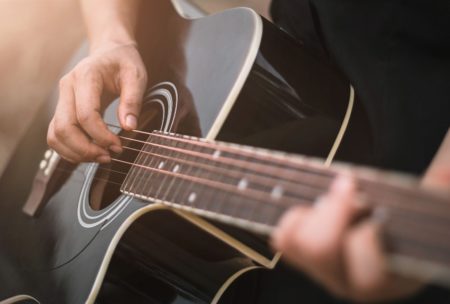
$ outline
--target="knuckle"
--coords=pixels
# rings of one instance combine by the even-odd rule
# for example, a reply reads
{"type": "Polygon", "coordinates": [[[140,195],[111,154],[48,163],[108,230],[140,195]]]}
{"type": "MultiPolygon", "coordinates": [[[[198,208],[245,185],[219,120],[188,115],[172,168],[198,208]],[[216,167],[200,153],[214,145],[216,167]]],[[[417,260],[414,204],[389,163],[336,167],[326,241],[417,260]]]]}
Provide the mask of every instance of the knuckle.
{"type": "Polygon", "coordinates": [[[81,160],[89,160],[93,159],[94,155],[95,154],[91,152],[93,151],[88,147],[84,147],[79,154],[81,160]]]}
{"type": "Polygon", "coordinates": [[[94,74],[95,71],[92,65],[93,64],[84,63],[86,64],[81,65],[78,71],[78,72],[80,75],[85,77],[86,76],[94,74]]]}
{"type": "Polygon", "coordinates": [[[145,68],[141,68],[143,69],[140,69],[140,74],[138,79],[143,83],[146,84],[148,80],[148,76],[146,71],[145,68]]]}
{"type": "Polygon", "coordinates": [[[71,81],[72,79],[70,72],[69,74],[64,75],[59,81],[59,88],[62,89],[66,88],[71,81]]]}
{"type": "Polygon", "coordinates": [[[136,108],[140,106],[141,102],[141,100],[136,96],[125,96],[127,97],[123,97],[123,104],[128,108],[136,108]]]}
{"type": "Polygon", "coordinates": [[[95,80],[95,77],[97,74],[98,69],[97,69],[95,64],[91,61],[86,59],[85,61],[80,62],[76,68],[75,68],[74,72],[77,79],[88,78],[91,80],[95,80]]]}
{"type": "Polygon", "coordinates": [[[67,134],[67,130],[68,128],[65,123],[58,120],[55,120],[55,122],[53,126],[54,130],[54,134],[58,140],[58,138],[64,138],[67,134]]]}
{"type": "Polygon", "coordinates": [[[83,125],[88,124],[91,119],[91,115],[88,114],[90,113],[82,112],[78,112],[77,115],[77,119],[80,124],[83,125]]]}
{"type": "Polygon", "coordinates": [[[57,144],[57,140],[54,134],[52,133],[54,132],[49,132],[47,135],[47,143],[50,147],[54,148],[57,144]]]}
{"type": "Polygon", "coordinates": [[[125,67],[125,71],[126,75],[127,75],[134,78],[135,79],[140,81],[147,80],[147,73],[145,69],[145,68],[140,65],[135,64],[131,64],[125,67]]]}

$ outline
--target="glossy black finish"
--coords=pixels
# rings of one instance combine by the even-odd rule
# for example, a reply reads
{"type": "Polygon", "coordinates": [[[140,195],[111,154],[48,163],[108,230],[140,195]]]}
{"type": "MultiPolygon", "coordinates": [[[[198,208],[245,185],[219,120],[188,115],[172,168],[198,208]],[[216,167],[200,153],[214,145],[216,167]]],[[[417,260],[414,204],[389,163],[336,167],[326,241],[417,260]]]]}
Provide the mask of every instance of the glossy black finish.
{"type": "MultiPolygon", "coordinates": [[[[20,212],[45,149],[45,132],[49,119],[44,108],[23,140],[0,181],[0,300],[19,294],[30,294],[43,303],[82,303],[86,301],[112,239],[122,224],[132,213],[149,204],[137,199],[127,199],[120,195],[117,184],[106,184],[105,179],[120,184],[122,176],[107,173],[90,164],[81,164],[70,174],[70,178],[54,194],[38,218],[31,218],[20,212]]],[[[152,1],[146,1],[147,8],[142,9],[140,45],[150,75],[149,90],[140,121],[140,129],[148,131],[157,129],[201,136],[207,135],[217,118],[241,70],[255,34],[254,16],[248,10],[235,10],[195,21],[185,20],[178,16],[168,2],[159,8],[152,7],[152,1]],[[171,99],[179,101],[174,115],[169,117],[171,99]],[[163,103],[165,116],[160,110],[163,103]]],[[[322,65],[286,34],[264,20],[263,38],[257,59],[235,104],[218,135],[219,139],[288,151],[325,157],[334,142],[347,106],[349,86],[333,69],[322,65]]],[[[253,260],[169,211],[154,211],[139,218],[127,231],[117,247],[98,299],[98,303],[145,303],[210,302],[219,288],[231,275],[244,268],[256,265],[253,260]]],[[[216,224],[267,257],[272,255],[263,238],[240,230],[216,224]]],[[[115,125],[115,103],[106,111],[106,120],[115,125]]],[[[126,172],[128,166],[111,164],[113,170],[126,172]]],[[[136,157],[136,153],[127,153],[119,157],[130,160],[136,157]]],[[[127,133],[121,134],[145,140],[145,136],[127,133]]]]}

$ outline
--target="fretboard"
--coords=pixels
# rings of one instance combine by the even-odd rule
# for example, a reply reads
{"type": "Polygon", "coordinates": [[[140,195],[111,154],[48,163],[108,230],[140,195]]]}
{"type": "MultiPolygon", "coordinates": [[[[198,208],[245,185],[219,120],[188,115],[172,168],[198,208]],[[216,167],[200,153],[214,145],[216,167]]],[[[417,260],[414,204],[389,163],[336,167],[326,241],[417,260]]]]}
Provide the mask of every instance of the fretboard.
{"type": "Polygon", "coordinates": [[[269,234],[286,210],[302,204],[306,205],[313,204],[317,198],[325,193],[338,173],[344,171],[350,172],[357,182],[358,190],[363,193],[368,204],[372,206],[375,214],[382,214],[385,220],[385,237],[388,249],[392,254],[430,261],[450,268],[450,197],[421,189],[417,179],[397,174],[339,164],[329,168],[324,166],[322,160],[219,142],[211,142],[197,138],[154,132],[149,137],[135,161],[121,187],[121,192],[152,202],[160,202],[263,234],[269,234]]]}

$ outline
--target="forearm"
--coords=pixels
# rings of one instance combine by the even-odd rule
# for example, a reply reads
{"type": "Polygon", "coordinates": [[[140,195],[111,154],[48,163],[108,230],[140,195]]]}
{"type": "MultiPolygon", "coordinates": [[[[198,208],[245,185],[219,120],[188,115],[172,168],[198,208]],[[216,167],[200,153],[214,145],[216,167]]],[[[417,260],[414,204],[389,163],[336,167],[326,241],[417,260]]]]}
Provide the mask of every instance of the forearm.
{"type": "Polygon", "coordinates": [[[110,47],[116,45],[131,44],[136,43],[135,33],[137,21],[137,17],[141,0],[81,0],[81,5],[88,36],[90,43],[90,47],[91,51],[110,47]]]}

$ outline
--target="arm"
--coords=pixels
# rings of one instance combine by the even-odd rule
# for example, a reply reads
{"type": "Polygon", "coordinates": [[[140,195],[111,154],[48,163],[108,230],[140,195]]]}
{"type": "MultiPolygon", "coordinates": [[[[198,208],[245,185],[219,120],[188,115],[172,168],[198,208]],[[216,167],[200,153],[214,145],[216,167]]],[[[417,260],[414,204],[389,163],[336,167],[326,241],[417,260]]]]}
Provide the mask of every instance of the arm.
{"type": "Polygon", "coordinates": [[[64,158],[73,162],[89,161],[106,162],[110,161],[109,151],[122,152],[121,143],[118,137],[109,131],[102,118],[101,114],[106,105],[116,97],[120,96],[118,115],[122,128],[129,130],[136,128],[142,97],[146,88],[147,80],[146,70],[138,51],[135,36],[136,21],[140,0],[82,0],[82,9],[86,24],[90,43],[90,55],[83,60],[70,72],[61,79],[58,104],[48,132],[48,143],[53,148],[64,158]]]}
{"type": "MultiPolygon", "coordinates": [[[[420,290],[423,284],[390,273],[386,264],[386,258],[379,237],[380,224],[374,219],[369,219],[354,225],[353,220],[363,211],[356,194],[354,185],[351,179],[347,177],[340,177],[333,184],[328,194],[313,208],[300,207],[287,213],[280,222],[277,230],[273,236],[273,244],[276,249],[282,251],[285,259],[293,265],[309,274],[312,278],[326,286],[333,293],[338,296],[363,302],[386,301],[409,296],[420,290]]],[[[424,186],[431,187],[448,191],[450,184],[450,131],[447,136],[423,180],[424,186]]]]}
{"type": "Polygon", "coordinates": [[[91,52],[104,48],[110,48],[119,45],[131,45],[136,44],[135,33],[138,12],[141,0],[81,0],[81,6],[85,24],[87,28],[89,41],[91,42],[91,52]]]}

